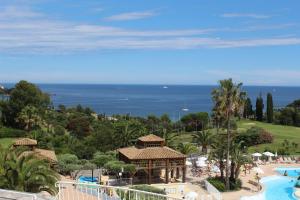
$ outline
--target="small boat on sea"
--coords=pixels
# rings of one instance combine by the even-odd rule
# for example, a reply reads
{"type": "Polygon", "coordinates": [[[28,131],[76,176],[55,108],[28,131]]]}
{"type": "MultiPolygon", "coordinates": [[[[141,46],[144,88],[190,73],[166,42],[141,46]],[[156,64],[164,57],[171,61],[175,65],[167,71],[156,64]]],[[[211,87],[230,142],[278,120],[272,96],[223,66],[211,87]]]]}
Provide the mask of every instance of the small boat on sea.
{"type": "Polygon", "coordinates": [[[168,89],[168,87],[167,86],[163,86],[164,89],[168,89]]]}
{"type": "Polygon", "coordinates": [[[182,108],[182,111],[186,112],[190,110],[187,108],[182,108]]]}

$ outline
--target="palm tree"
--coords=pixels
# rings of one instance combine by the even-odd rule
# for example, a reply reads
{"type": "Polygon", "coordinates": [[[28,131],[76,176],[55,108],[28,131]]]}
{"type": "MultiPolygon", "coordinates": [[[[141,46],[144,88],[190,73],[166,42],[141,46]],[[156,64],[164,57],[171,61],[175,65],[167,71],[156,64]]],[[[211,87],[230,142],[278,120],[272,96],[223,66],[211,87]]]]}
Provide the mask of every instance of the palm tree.
{"type": "Polygon", "coordinates": [[[25,192],[31,192],[35,193],[43,191],[46,191],[54,195],[57,191],[55,184],[60,176],[50,168],[48,163],[44,160],[39,159],[33,154],[27,154],[22,148],[13,149],[1,150],[0,157],[0,187],[6,189],[15,190],[25,192]]]}
{"type": "Polygon", "coordinates": [[[242,142],[238,143],[233,143],[231,147],[231,179],[235,181],[236,181],[239,176],[241,166],[242,166],[248,163],[252,163],[252,159],[250,157],[246,156],[247,150],[242,144],[244,143],[242,142]]]}
{"type": "Polygon", "coordinates": [[[202,153],[207,154],[208,147],[212,144],[214,139],[214,135],[208,130],[205,130],[198,132],[193,135],[195,142],[197,142],[198,145],[202,146],[202,153]]]}
{"type": "Polygon", "coordinates": [[[178,147],[177,148],[182,154],[189,155],[193,153],[199,152],[198,151],[198,150],[196,146],[190,143],[179,143],[178,147]]]}
{"type": "Polygon", "coordinates": [[[229,178],[230,169],[229,162],[230,157],[231,135],[231,121],[237,114],[241,115],[241,111],[242,112],[245,99],[246,93],[242,91],[241,86],[242,88],[242,83],[236,84],[233,83],[231,79],[220,80],[220,84],[218,88],[213,90],[212,94],[212,98],[215,104],[214,108],[218,114],[219,113],[225,119],[227,132],[227,137],[226,160],[226,189],[228,190],[230,189],[229,178]]]}
{"type": "Polygon", "coordinates": [[[19,122],[24,125],[26,131],[31,131],[33,127],[38,126],[41,124],[41,120],[42,121],[37,108],[33,106],[29,105],[25,107],[24,107],[17,117],[16,121],[19,122]]]}

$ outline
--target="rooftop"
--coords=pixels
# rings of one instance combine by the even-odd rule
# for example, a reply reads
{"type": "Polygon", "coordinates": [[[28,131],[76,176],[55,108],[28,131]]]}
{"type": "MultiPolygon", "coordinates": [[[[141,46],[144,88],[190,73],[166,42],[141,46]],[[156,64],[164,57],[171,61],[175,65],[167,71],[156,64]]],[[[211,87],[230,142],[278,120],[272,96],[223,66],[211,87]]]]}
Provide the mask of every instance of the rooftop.
{"type": "Polygon", "coordinates": [[[16,139],[14,143],[14,146],[35,146],[37,145],[37,141],[33,139],[27,138],[19,138],[21,139],[16,139]]]}
{"type": "Polygon", "coordinates": [[[146,142],[162,142],[166,141],[162,138],[158,136],[153,134],[151,134],[138,138],[139,141],[146,142]]]}
{"type": "Polygon", "coordinates": [[[172,149],[168,147],[164,146],[165,147],[150,147],[139,149],[135,147],[129,147],[118,149],[118,152],[122,154],[131,160],[156,159],[179,158],[183,158],[187,157],[183,154],[172,149]]]}

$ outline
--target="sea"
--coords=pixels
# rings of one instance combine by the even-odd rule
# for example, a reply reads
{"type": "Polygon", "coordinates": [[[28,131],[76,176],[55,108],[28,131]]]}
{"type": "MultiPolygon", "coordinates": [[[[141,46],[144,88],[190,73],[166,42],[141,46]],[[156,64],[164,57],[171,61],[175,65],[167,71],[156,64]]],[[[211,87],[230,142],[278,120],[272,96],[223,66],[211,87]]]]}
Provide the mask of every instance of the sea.
{"type": "MultiPolygon", "coordinates": [[[[188,85],[109,85],[99,84],[95,85],[89,84],[38,84],[39,87],[50,95],[54,106],[62,104],[68,107],[75,106],[79,104],[92,108],[95,112],[108,115],[119,114],[128,114],[134,116],[139,116],[144,117],[152,114],[159,116],[163,114],[168,114],[172,120],[178,120],[184,115],[195,112],[210,112],[212,107],[211,91],[218,86],[188,85]]],[[[277,109],[283,107],[295,100],[300,98],[300,87],[257,86],[244,86],[243,88],[251,99],[254,108],[256,97],[260,95],[266,100],[266,95],[269,91],[273,96],[274,105],[277,109]]],[[[13,87],[13,84],[1,84],[7,87],[13,87]]]]}

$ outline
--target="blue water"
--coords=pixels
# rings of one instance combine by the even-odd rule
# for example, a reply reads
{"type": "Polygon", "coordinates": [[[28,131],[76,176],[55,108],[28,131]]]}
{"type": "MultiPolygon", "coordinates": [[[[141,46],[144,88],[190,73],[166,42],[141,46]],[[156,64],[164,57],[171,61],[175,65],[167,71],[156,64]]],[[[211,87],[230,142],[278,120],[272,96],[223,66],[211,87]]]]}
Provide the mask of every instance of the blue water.
{"type": "MultiPolygon", "coordinates": [[[[177,120],[181,116],[189,112],[210,111],[212,106],[211,97],[211,90],[217,86],[184,86],[176,85],[166,86],[169,88],[164,88],[163,85],[94,85],[72,84],[39,84],[39,87],[44,91],[50,93],[55,106],[62,104],[69,106],[74,106],[78,104],[91,107],[98,113],[106,113],[107,115],[116,114],[129,114],[137,116],[146,116],[150,114],[160,115],[167,113],[173,120],[177,120]],[[189,111],[183,111],[182,108],[187,108],[189,111]]],[[[296,99],[300,99],[300,87],[274,87],[246,86],[244,88],[252,100],[252,103],[254,107],[256,97],[261,93],[265,99],[266,93],[270,91],[273,95],[274,103],[275,107],[283,107],[296,99]]],[[[13,85],[2,84],[11,87],[13,85]]]]}
{"type": "Polygon", "coordinates": [[[300,175],[300,168],[277,168],[276,171],[280,173],[282,175],[284,175],[285,171],[286,171],[289,177],[291,177],[298,178],[300,175]]]}
{"type": "Polygon", "coordinates": [[[93,178],[91,177],[84,176],[80,176],[78,180],[79,182],[83,182],[96,183],[98,182],[98,178],[94,177],[93,178]]]}
{"type": "Polygon", "coordinates": [[[296,183],[296,179],[288,177],[278,176],[275,176],[271,177],[267,177],[262,179],[261,182],[264,185],[265,189],[265,193],[264,191],[265,196],[265,200],[298,200],[293,196],[294,190],[294,186],[296,183]]]}

